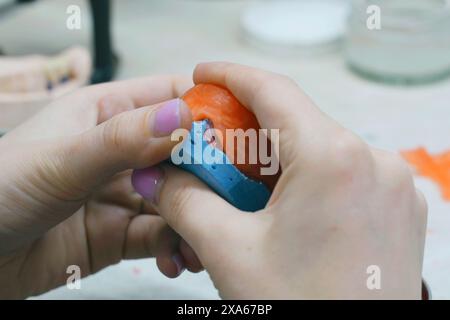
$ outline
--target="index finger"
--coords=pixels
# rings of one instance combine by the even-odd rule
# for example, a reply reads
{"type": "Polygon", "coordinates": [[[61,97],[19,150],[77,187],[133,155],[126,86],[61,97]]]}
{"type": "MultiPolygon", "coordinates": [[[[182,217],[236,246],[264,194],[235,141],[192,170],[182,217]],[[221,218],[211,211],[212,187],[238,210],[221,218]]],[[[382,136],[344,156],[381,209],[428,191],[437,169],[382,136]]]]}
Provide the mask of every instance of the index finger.
{"type": "Polygon", "coordinates": [[[95,85],[84,89],[93,101],[96,101],[102,97],[113,94],[120,96],[128,96],[136,107],[151,105],[167,100],[180,97],[183,93],[193,85],[192,81],[188,76],[174,75],[158,75],[156,76],[146,77],[95,85]]]}
{"type": "Polygon", "coordinates": [[[117,82],[107,84],[97,85],[90,88],[92,97],[92,104],[97,104],[97,124],[101,123],[120,113],[145,106],[151,105],[175,98],[180,97],[186,90],[192,86],[192,81],[189,77],[179,76],[173,76],[164,75],[117,82]]]}
{"type": "Polygon", "coordinates": [[[330,122],[328,118],[320,111],[303,91],[299,88],[295,82],[285,76],[241,65],[223,62],[199,63],[194,72],[194,83],[212,83],[225,87],[231,91],[241,103],[255,114],[262,128],[271,129],[279,129],[280,161],[283,168],[295,158],[299,153],[306,157],[319,143],[320,138],[328,139],[327,134],[330,122]]]}
{"type": "Polygon", "coordinates": [[[26,123],[19,127],[9,134],[9,140],[26,140],[48,138],[59,136],[78,134],[87,130],[105,121],[122,112],[137,108],[155,104],[181,96],[192,85],[192,81],[189,77],[173,75],[161,75],[114,82],[90,86],[58,99],[33,117],[31,126],[26,123]]]}

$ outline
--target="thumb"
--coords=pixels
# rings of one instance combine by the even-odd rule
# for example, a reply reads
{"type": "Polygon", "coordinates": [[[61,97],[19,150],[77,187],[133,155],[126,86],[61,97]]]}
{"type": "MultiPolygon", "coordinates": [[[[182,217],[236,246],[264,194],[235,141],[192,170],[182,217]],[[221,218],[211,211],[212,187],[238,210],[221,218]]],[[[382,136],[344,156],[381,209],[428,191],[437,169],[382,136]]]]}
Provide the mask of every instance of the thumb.
{"type": "Polygon", "coordinates": [[[7,224],[11,230],[0,235],[0,252],[20,245],[31,236],[36,237],[68,217],[78,210],[96,187],[117,173],[132,168],[140,168],[153,165],[169,157],[172,148],[177,142],[171,141],[170,134],[179,127],[189,129],[191,125],[191,117],[189,109],[179,98],[162,104],[140,108],[120,114],[81,134],[62,138],[56,141],[34,142],[9,148],[7,153],[0,153],[0,165],[5,169],[4,176],[0,183],[0,202],[6,209],[2,213],[2,223],[7,224]]]}
{"type": "Polygon", "coordinates": [[[147,167],[158,163],[168,158],[172,149],[179,141],[171,141],[171,133],[177,129],[182,128],[189,129],[191,125],[191,115],[189,109],[181,99],[176,99],[160,104],[141,108],[119,114],[97,126],[79,135],[62,139],[50,147],[51,150],[46,150],[45,161],[40,161],[49,164],[42,172],[46,175],[47,181],[55,187],[56,191],[60,191],[64,200],[74,200],[86,197],[97,186],[115,174],[127,169],[147,167]]]}
{"type": "Polygon", "coordinates": [[[254,215],[243,213],[227,202],[191,174],[168,165],[151,167],[133,172],[132,181],[135,190],[153,205],[158,212],[177,233],[191,246],[201,259],[208,255],[211,247],[216,248],[222,244],[228,244],[246,232],[247,228],[256,224],[254,215]]]}

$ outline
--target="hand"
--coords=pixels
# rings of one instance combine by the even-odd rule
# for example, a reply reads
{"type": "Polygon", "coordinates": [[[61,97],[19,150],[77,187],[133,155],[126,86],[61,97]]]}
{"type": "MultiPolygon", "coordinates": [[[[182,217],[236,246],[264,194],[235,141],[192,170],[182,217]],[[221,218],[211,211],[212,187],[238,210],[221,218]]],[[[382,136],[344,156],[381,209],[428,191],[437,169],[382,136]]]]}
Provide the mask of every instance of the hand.
{"type": "Polygon", "coordinates": [[[163,76],[88,87],[56,101],[24,124],[0,139],[0,164],[2,171],[0,182],[0,298],[21,298],[41,293],[65,283],[69,276],[66,272],[68,265],[78,265],[84,277],[123,259],[150,257],[156,256],[159,268],[169,277],[175,277],[186,267],[193,272],[203,268],[191,248],[176,234],[132,188],[130,176],[132,168],[141,168],[156,164],[168,157],[174,144],[169,138],[170,132],[179,127],[190,128],[191,124],[190,112],[180,100],[171,100],[168,105],[160,102],[177,97],[193,84],[182,78],[163,76]]]}
{"type": "Polygon", "coordinates": [[[294,82],[282,76],[238,65],[223,63],[199,64],[194,73],[194,83],[213,83],[227,87],[245,106],[255,113],[262,128],[280,129],[280,149],[279,156],[282,173],[266,209],[253,214],[240,212],[211,191],[192,175],[167,166],[159,166],[134,173],[142,180],[157,184],[156,207],[161,216],[190,244],[211,277],[223,298],[317,298],[321,299],[374,298],[421,298],[421,278],[427,211],[424,199],[414,186],[410,170],[399,156],[370,147],[354,134],[339,125],[319,110],[294,82]],[[381,272],[381,290],[369,290],[367,286],[367,267],[377,265],[381,272]]]}

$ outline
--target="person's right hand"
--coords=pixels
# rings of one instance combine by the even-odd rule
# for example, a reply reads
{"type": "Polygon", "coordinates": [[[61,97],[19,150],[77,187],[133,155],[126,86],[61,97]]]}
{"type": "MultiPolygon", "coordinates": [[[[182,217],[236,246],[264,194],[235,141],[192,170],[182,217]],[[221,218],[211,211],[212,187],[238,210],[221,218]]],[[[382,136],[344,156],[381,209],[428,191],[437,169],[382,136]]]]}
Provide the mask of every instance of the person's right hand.
{"type": "MultiPolygon", "coordinates": [[[[225,63],[200,64],[194,72],[195,83],[213,83],[226,87],[248,108],[255,113],[262,128],[280,129],[280,159],[282,174],[266,208],[258,213],[244,213],[234,208],[191,175],[169,166],[160,166],[134,172],[135,179],[157,185],[158,194],[151,196],[158,211],[168,222],[192,247],[211,276],[222,297],[229,298],[420,298],[422,266],[427,214],[426,202],[414,186],[410,170],[398,155],[371,148],[354,134],[339,125],[319,110],[294,82],[285,77],[243,66],[225,63]],[[381,289],[371,290],[367,287],[368,266],[379,266],[381,289]]],[[[136,186],[137,191],[145,195],[145,191],[136,186]]]]}

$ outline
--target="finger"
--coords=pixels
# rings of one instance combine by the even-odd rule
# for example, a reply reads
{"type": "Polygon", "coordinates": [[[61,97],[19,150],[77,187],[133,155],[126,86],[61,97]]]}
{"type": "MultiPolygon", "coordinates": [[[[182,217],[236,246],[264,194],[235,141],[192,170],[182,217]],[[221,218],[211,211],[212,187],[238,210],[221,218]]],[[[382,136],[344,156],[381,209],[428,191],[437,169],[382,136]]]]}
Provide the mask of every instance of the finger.
{"type": "Polygon", "coordinates": [[[190,272],[197,273],[204,270],[204,268],[202,264],[194,251],[184,239],[180,239],[179,248],[179,250],[181,254],[184,258],[186,262],[186,267],[190,272]]]}
{"type": "MultiPolygon", "coordinates": [[[[141,198],[142,199],[141,214],[145,214],[158,215],[157,211],[156,210],[153,205],[144,199],[139,195],[141,198]]],[[[138,194],[137,192],[136,194],[138,194]]]]}
{"type": "Polygon", "coordinates": [[[165,275],[170,278],[175,278],[182,274],[186,269],[186,262],[183,256],[178,252],[173,253],[171,247],[169,247],[170,243],[164,242],[166,248],[165,252],[170,253],[163,255],[157,257],[156,261],[158,269],[165,275]]]}
{"type": "Polygon", "coordinates": [[[198,266],[198,258],[189,251],[187,256],[183,256],[179,248],[180,238],[165,222],[161,217],[148,215],[139,215],[132,219],[127,230],[126,239],[123,256],[126,259],[136,259],[152,257],[156,257],[158,267],[162,273],[168,277],[173,278],[178,276],[189,266],[198,266]]]}
{"type": "Polygon", "coordinates": [[[178,237],[174,231],[170,229],[170,228],[161,217],[152,215],[138,215],[131,220],[127,230],[123,256],[126,259],[135,259],[149,257],[155,257],[162,252],[159,252],[162,250],[161,243],[170,242],[170,251],[174,251],[179,241],[178,237]]]}
{"type": "Polygon", "coordinates": [[[89,207],[89,214],[86,218],[86,231],[88,235],[91,258],[91,270],[95,272],[111,264],[116,263],[122,259],[134,259],[154,257],[160,260],[159,267],[164,274],[170,277],[177,277],[184,269],[197,270],[202,266],[192,249],[180,248],[180,237],[167,224],[161,217],[153,215],[137,215],[130,209],[99,203],[91,203],[89,207]]]}
{"type": "Polygon", "coordinates": [[[180,97],[183,93],[193,85],[192,80],[188,77],[175,75],[161,75],[157,76],[147,77],[96,85],[86,88],[83,94],[89,96],[92,101],[97,101],[103,97],[110,95],[125,96],[129,97],[136,107],[140,107],[154,104],[162,101],[180,97]]]}
{"type": "MultiPolygon", "coordinates": [[[[203,268],[198,258],[193,249],[189,247],[183,239],[169,227],[166,225],[164,231],[158,240],[156,251],[157,266],[163,274],[170,278],[175,278],[182,274],[186,269],[193,272],[200,272],[203,268]]],[[[158,218],[162,220],[159,216],[158,218]]]]}
{"type": "Polygon", "coordinates": [[[122,112],[157,103],[162,101],[180,97],[186,90],[192,86],[192,81],[189,77],[177,76],[161,76],[157,77],[129,80],[106,85],[102,85],[94,87],[95,95],[100,95],[98,102],[98,123],[101,123],[122,112]]]}
{"type": "Polygon", "coordinates": [[[135,108],[152,105],[164,101],[179,97],[192,85],[192,81],[187,76],[156,76],[109,83],[86,87],[57,100],[30,119],[31,123],[26,122],[8,134],[8,141],[27,141],[52,138],[70,135],[79,134],[94,127],[98,124],[117,114],[120,110],[124,111],[135,108]],[[114,104],[111,111],[104,111],[102,99],[117,100],[115,101],[105,101],[114,104]]]}
{"type": "Polygon", "coordinates": [[[95,191],[91,198],[100,203],[111,204],[121,207],[128,208],[137,214],[144,210],[145,204],[141,196],[135,192],[131,182],[131,170],[126,170],[115,175],[103,185],[95,191]]]}
{"type": "Polygon", "coordinates": [[[241,222],[242,214],[192,175],[167,165],[139,170],[134,172],[133,184],[137,192],[154,203],[157,210],[170,226],[188,242],[200,257],[203,249],[207,243],[217,243],[217,240],[226,242],[226,238],[237,236],[235,226],[241,222]]]}
{"type": "Polygon", "coordinates": [[[101,98],[98,103],[98,119],[97,121],[99,124],[110,119],[116,115],[123,112],[133,110],[135,107],[134,103],[130,97],[126,95],[110,94],[112,95],[107,95],[101,98]]]}
{"type": "MultiPolygon", "coordinates": [[[[182,100],[176,99],[159,105],[142,108],[120,114],[98,126],[80,135],[65,139],[52,146],[44,156],[47,163],[52,164],[55,171],[49,180],[56,183],[60,182],[58,186],[72,193],[77,190],[86,192],[91,190],[105,180],[117,173],[129,168],[140,168],[153,165],[169,158],[172,148],[179,142],[171,140],[170,134],[178,128],[185,128],[186,133],[191,126],[191,116],[189,110],[182,100]]],[[[47,168],[46,173],[52,175],[52,168],[47,168]]]]}
{"type": "Polygon", "coordinates": [[[221,62],[199,64],[194,71],[194,83],[211,83],[223,86],[229,89],[243,105],[250,109],[256,116],[262,128],[280,129],[280,161],[283,168],[297,155],[306,156],[312,153],[316,146],[320,144],[320,139],[329,139],[330,120],[322,113],[298,86],[295,82],[284,76],[241,65],[221,62]]]}
{"type": "Polygon", "coordinates": [[[150,214],[154,215],[157,214],[156,210],[149,202],[142,198],[142,196],[135,192],[131,182],[131,176],[132,170],[127,170],[118,174],[117,174],[111,179],[99,188],[91,197],[93,199],[97,202],[107,204],[112,204],[124,208],[128,208],[134,212],[134,215],[143,214],[150,214]]]}

